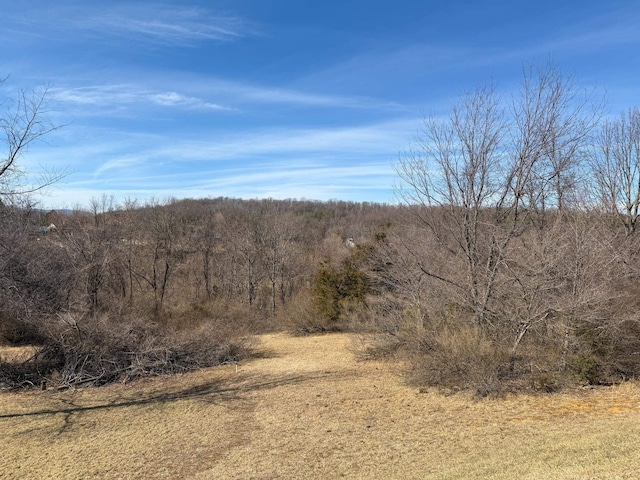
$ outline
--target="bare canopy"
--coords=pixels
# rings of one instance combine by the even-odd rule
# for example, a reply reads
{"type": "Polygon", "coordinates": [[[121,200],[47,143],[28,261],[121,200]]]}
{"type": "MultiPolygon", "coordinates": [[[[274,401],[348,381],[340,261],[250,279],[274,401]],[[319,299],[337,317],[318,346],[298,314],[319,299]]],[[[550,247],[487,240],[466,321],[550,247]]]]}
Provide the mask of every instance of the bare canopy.
{"type": "MultiPolygon", "coordinates": [[[[0,154],[0,200],[11,199],[16,196],[37,192],[57,182],[65,176],[65,172],[45,172],[36,179],[30,178],[26,171],[20,163],[20,159],[32,143],[46,136],[59,128],[46,118],[46,106],[50,89],[46,87],[40,91],[29,91],[22,90],[13,97],[7,97],[0,101],[4,110],[0,116],[0,128],[2,132],[2,150],[0,154]]],[[[4,84],[7,78],[0,79],[0,87],[4,84]]]]}

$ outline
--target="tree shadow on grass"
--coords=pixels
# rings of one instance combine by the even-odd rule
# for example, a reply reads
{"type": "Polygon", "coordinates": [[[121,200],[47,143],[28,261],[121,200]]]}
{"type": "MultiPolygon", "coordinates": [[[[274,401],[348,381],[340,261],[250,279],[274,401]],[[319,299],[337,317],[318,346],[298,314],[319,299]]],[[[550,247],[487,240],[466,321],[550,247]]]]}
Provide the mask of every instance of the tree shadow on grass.
{"type": "Polygon", "coordinates": [[[294,375],[272,376],[257,375],[243,378],[238,384],[232,384],[227,380],[217,380],[191,386],[187,388],[158,393],[135,395],[128,398],[119,398],[101,404],[84,406],[73,403],[73,400],[63,399],[66,405],[59,408],[52,408],[20,413],[12,413],[0,414],[0,419],[32,417],[48,415],[67,414],[65,425],[70,425],[70,415],[86,412],[158,404],[168,404],[179,401],[191,399],[200,399],[209,403],[227,402],[243,399],[243,394],[306,382],[325,376],[326,375],[294,375]]]}

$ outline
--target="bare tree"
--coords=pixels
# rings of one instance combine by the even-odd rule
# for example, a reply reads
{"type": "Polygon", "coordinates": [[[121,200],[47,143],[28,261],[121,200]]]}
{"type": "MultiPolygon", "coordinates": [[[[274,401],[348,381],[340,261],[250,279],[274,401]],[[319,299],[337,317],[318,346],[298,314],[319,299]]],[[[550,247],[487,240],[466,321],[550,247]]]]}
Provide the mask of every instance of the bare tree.
{"type": "Polygon", "coordinates": [[[149,205],[150,209],[150,244],[152,248],[152,258],[150,271],[145,274],[137,272],[137,276],[146,282],[152,288],[154,297],[154,311],[156,315],[162,314],[170,279],[175,272],[178,262],[176,256],[177,220],[173,212],[169,209],[169,205],[163,206],[152,200],[149,205]]]}
{"type": "Polygon", "coordinates": [[[532,324],[545,316],[536,309],[521,308],[518,312],[537,311],[527,318],[508,314],[499,307],[515,282],[526,282],[531,272],[524,272],[516,279],[504,273],[517,251],[514,241],[522,236],[535,220],[545,221],[551,217],[546,212],[548,208],[563,209],[575,170],[589,135],[597,123],[598,113],[591,109],[591,96],[582,94],[572,81],[564,80],[552,64],[544,69],[526,69],[520,91],[506,109],[491,86],[465,95],[446,120],[426,119],[417,150],[400,159],[397,171],[403,184],[399,190],[401,196],[409,205],[419,205],[408,210],[417,215],[426,235],[433,238],[430,252],[408,243],[404,247],[406,252],[415,257],[422,274],[449,287],[453,303],[461,301],[463,310],[468,309],[475,324],[485,330],[509,326],[516,338],[514,350],[532,324]]]}
{"type": "MultiPolygon", "coordinates": [[[[0,128],[3,133],[4,152],[0,154],[0,199],[9,200],[13,197],[39,191],[59,181],[65,176],[65,172],[51,172],[43,174],[36,182],[30,181],[26,172],[20,163],[20,159],[32,143],[43,138],[59,128],[53,124],[46,118],[49,90],[46,86],[41,92],[32,92],[20,91],[15,98],[7,98],[0,103],[5,108],[5,112],[0,118],[0,128]]],[[[0,86],[5,82],[7,78],[0,80],[0,86]]]]}
{"type": "Polygon", "coordinates": [[[262,235],[261,243],[263,244],[265,269],[271,292],[270,306],[272,313],[276,313],[278,302],[284,306],[287,297],[288,287],[293,283],[295,275],[292,266],[294,262],[293,258],[294,248],[293,241],[297,232],[297,226],[293,218],[286,212],[280,210],[277,204],[269,204],[265,219],[265,225],[262,235]]]}
{"type": "Polygon", "coordinates": [[[112,212],[116,209],[115,196],[113,195],[108,195],[103,193],[100,198],[93,197],[90,199],[89,206],[90,211],[93,216],[96,228],[105,224],[106,218],[106,214],[112,212]]]}
{"type": "Polygon", "coordinates": [[[492,88],[486,88],[464,96],[446,122],[430,119],[425,120],[423,135],[419,143],[420,150],[400,160],[397,173],[406,186],[400,192],[406,202],[423,207],[415,210],[421,223],[436,240],[437,244],[449,250],[464,267],[465,275],[457,276],[433,268],[435,264],[423,256],[423,252],[413,252],[411,246],[406,247],[411,254],[421,257],[419,266],[423,274],[449,285],[465,298],[465,302],[473,311],[476,322],[480,324],[486,322],[494,285],[496,268],[500,261],[496,235],[486,229],[489,224],[486,220],[487,209],[493,205],[500,208],[508,196],[503,176],[503,153],[500,148],[507,126],[505,115],[492,88]]]}
{"type": "Polygon", "coordinates": [[[205,289],[205,294],[207,299],[212,299],[214,288],[214,279],[212,273],[212,262],[215,251],[218,232],[216,230],[215,219],[208,217],[203,219],[198,232],[198,236],[200,247],[202,254],[202,271],[205,289]]]}
{"type": "Polygon", "coordinates": [[[134,280],[139,281],[135,274],[134,261],[143,243],[140,239],[141,233],[136,221],[137,215],[137,211],[140,207],[136,199],[126,198],[123,203],[123,223],[122,234],[120,240],[120,253],[119,257],[124,269],[127,278],[126,282],[128,290],[128,300],[129,306],[133,306],[134,298],[134,280]]]}
{"type": "Polygon", "coordinates": [[[599,199],[605,210],[619,218],[625,229],[626,234],[630,236],[636,232],[640,210],[640,110],[633,108],[616,120],[606,122],[602,128],[597,144],[597,148],[590,160],[599,199]]]}
{"type": "Polygon", "coordinates": [[[248,214],[236,219],[232,225],[232,234],[234,237],[235,249],[235,253],[240,258],[243,278],[249,306],[253,306],[258,294],[258,288],[261,282],[264,271],[263,266],[262,246],[260,241],[263,225],[258,215],[254,214],[248,214]]]}
{"type": "Polygon", "coordinates": [[[527,198],[527,207],[543,213],[548,208],[563,210],[575,192],[579,178],[580,165],[584,158],[585,148],[600,119],[603,104],[594,93],[581,88],[573,77],[565,77],[552,62],[544,68],[529,67],[524,70],[522,87],[519,94],[512,99],[511,111],[514,122],[511,139],[519,155],[518,162],[526,166],[527,175],[523,193],[527,198]]]}

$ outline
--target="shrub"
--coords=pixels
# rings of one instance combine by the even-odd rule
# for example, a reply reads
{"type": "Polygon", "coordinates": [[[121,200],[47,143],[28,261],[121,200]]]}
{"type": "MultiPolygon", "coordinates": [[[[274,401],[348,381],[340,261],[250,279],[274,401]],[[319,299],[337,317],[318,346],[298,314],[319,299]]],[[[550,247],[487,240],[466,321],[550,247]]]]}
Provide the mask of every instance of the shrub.
{"type": "Polygon", "coordinates": [[[352,255],[336,266],[327,261],[321,263],[316,273],[313,290],[313,303],[318,315],[326,321],[329,325],[338,323],[340,320],[344,320],[343,315],[350,306],[364,303],[369,290],[367,276],[357,266],[357,255],[352,255]]]}
{"type": "Polygon", "coordinates": [[[413,368],[410,376],[412,382],[420,385],[441,388],[452,391],[468,390],[479,396],[496,395],[502,391],[502,379],[509,374],[509,356],[499,345],[484,336],[473,327],[465,327],[453,328],[445,327],[440,329],[424,331],[420,340],[423,345],[423,353],[415,352],[412,359],[413,368]]]}
{"type": "Polygon", "coordinates": [[[582,355],[577,355],[572,358],[569,365],[572,370],[577,376],[579,380],[587,384],[595,385],[601,383],[602,366],[598,360],[592,355],[584,354],[582,355]]]}
{"type": "Polygon", "coordinates": [[[335,322],[331,322],[318,314],[314,304],[313,295],[307,290],[300,290],[284,307],[279,310],[276,319],[277,324],[293,335],[305,335],[315,333],[331,331],[333,329],[339,329],[339,325],[335,322]]]}
{"type": "MultiPolygon", "coordinates": [[[[576,330],[577,344],[576,351],[570,360],[569,366],[581,382],[593,385],[614,383],[632,378],[640,378],[640,322],[632,318],[630,319],[592,324],[583,323],[576,330]]],[[[635,307],[632,313],[618,310],[618,316],[635,315],[635,307]]]]}

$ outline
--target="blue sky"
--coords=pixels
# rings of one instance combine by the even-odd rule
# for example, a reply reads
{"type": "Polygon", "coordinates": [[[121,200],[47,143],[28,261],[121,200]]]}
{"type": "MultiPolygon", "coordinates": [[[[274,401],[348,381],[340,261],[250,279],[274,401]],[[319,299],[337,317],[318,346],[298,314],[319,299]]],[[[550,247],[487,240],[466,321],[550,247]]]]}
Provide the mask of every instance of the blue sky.
{"type": "Polygon", "coordinates": [[[394,165],[400,152],[411,146],[423,116],[445,114],[461,93],[494,79],[500,92],[509,92],[520,82],[523,63],[544,64],[550,56],[564,73],[574,74],[583,85],[606,92],[609,111],[614,114],[640,104],[640,3],[636,0],[504,1],[244,0],[143,2],[133,1],[0,1],[0,76],[11,75],[0,89],[0,96],[11,96],[19,89],[50,87],[49,119],[65,126],[31,148],[21,161],[31,171],[66,168],[70,174],[41,200],[44,206],[59,208],[86,205],[92,197],[113,194],[116,200],[213,197],[330,199],[393,202],[394,165]]]}

